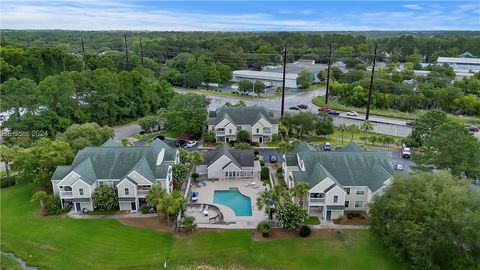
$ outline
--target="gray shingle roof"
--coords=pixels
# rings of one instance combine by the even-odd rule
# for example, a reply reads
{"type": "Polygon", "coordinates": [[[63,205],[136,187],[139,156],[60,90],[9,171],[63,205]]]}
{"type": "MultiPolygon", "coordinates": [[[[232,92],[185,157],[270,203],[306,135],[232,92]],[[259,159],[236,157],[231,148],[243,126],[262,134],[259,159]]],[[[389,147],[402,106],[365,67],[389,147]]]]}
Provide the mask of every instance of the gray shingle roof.
{"type": "Polygon", "coordinates": [[[311,188],[327,177],[338,183],[339,187],[346,186],[367,186],[373,193],[382,187],[384,182],[393,176],[394,170],[390,162],[385,154],[381,152],[374,152],[360,151],[352,146],[353,152],[341,151],[304,151],[297,153],[304,162],[307,175],[303,174],[293,173],[295,181],[301,180],[309,182],[311,188]]]}
{"type": "Polygon", "coordinates": [[[253,150],[231,150],[227,144],[224,144],[216,150],[207,152],[203,154],[203,164],[209,166],[222,156],[224,155],[231,159],[234,164],[238,167],[254,167],[254,159],[255,155],[253,150]]]}
{"type": "Polygon", "coordinates": [[[236,125],[253,125],[262,117],[272,124],[278,124],[279,119],[272,110],[269,110],[262,106],[250,106],[246,107],[221,107],[214,111],[209,111],[209,116],[208,123],[211,125],[216,125],[221,122],[224,118],[228,119],[236,125]]]}
{"type": "Polygon", "coordinates": [[[71,166],[58,166],[51,180],[60,180],[73,170],[80,175],[82,180],[92,184],[98,179],[123,179],[127,175],[134,170],[152,182],[156,179],[164,179],[169,166],[164,163],[173,163],[176,155],[176,150],[171,148],[163,142],[159,140],[155,140],[150,146],[139,146],[125,147],[114,143],[111,139],[99,147],[87,147],[81,150],[77,153],[71,166]],[[158,155],[162,149],[165,149],[164,159],[161,165],[156,165],[158,155]]]}

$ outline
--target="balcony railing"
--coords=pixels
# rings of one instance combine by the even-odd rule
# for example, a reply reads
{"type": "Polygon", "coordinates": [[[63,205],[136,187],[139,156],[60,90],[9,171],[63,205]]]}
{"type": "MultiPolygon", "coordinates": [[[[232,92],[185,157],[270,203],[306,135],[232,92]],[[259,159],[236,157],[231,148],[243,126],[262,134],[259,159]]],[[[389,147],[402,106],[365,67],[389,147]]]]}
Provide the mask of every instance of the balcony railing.
{"type": "Polygon", "coordinates": [[[263,134],[271,134],[272,132],[272,130],[270,129],[264,129],[263,132],[263,134]]]}
{"type": "Polygon", "coordinates": [[[138,191],[137,189],[137,194],[140,195],[147,195],[150,189],[139,189],[138,191]]]}
{"type": "Polygon", "coordinates": [[[310,203],[323,203],[325,202],[325,198],[310,198],[310,203]]]}
{"type": "Polygon", "coordinates": [[[73,192],[71,191],[60,191],[60,196],[63,197],[73,197],[73,192]]]}
{"type": "Polygon", "coordinates": [[[216,132],[217,135],[225,135],[225,131],[223,130],[224,131],[218,130],[216,132]]]}

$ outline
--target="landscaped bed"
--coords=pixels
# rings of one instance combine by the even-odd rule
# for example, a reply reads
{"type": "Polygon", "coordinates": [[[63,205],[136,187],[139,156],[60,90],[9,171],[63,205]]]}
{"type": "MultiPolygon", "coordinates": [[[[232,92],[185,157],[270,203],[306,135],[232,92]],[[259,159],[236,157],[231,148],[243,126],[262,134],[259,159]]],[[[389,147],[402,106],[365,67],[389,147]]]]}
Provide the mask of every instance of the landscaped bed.
{"type": "Polygon", "coordinates": [[[1,246],[3,250],[14,252],[18,256],[26,260],[28,265],[38,266],[43,269],[109,269],[118,268],[129,269],[136,268],[159,269],[166,262],[169,267],[207,263],[211,265],[240,265],[247,268],[318,269],[319,264],[325,269],[402,269],[393,258],[367,230],[348,230],[348,237],[311,237],[307,238],[293,237],[278,240],[264,241],[253,241],[252,231],[240,230],[217,232],[209,231],[196,233],[193,237],[176,238],[170,233],[123,225],[114,219],[73,219],[63,216],[53,216],[47,219],[37,216],[38,203],[29,203],[34,185],[21,185],[2,189],[1,206],[2,214],[0,218],[2,239],[1,246]]]}

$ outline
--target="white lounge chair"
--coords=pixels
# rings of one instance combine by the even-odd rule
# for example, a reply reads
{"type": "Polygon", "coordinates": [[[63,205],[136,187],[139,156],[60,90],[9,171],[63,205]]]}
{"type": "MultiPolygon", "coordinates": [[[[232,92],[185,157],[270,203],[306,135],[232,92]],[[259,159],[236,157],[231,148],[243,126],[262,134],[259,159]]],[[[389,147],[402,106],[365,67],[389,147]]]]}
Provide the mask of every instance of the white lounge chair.
{"type": "Polygon", "coordinates": [[[208,216],[208,210],[209,206],[207,205],[206,204],[204,211],[203,209],[203,214],[206,216],[208,216]]]}
{"type": "Polygon", "coordinates": [[[243,187],[249,187],[251,184],[252,183],[248,183],[243,187]]]}

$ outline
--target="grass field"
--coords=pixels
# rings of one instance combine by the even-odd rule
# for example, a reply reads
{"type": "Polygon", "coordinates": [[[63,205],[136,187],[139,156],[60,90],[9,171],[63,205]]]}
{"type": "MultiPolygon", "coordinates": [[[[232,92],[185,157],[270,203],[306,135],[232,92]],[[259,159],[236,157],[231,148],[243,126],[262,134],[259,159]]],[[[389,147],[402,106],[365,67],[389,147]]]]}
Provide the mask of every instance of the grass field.
{"type": "Polygon", "coordinates": [[[22,269],[19,263],[12,258],[6,255],[2,254],[1,253],[0,265],[0,269],[3,270],[20,270],[22,269]]]}
{"type": "Polygon", "coordinates": [[[251,231],[203,232],[189,238],[175,238],[169,233],[156,232],[152,230],[125,226],[112,219],[80,220],[60,216],[44,218],[37,216],[38,205],[29,202],[34,186],[28,185],[1,189],[1,250],[14,252],[30,264],[45,269],[159,269],[166,260],[170,269],[183,265],[204,263],[214,265],[241,265],[245,267],[296,269],[401,269],[388,252],[383,249],[367,230],[346,231],[348,241],[336,237],[314,238],[297,238],[269,241],[253,241],[251,231]]]}

